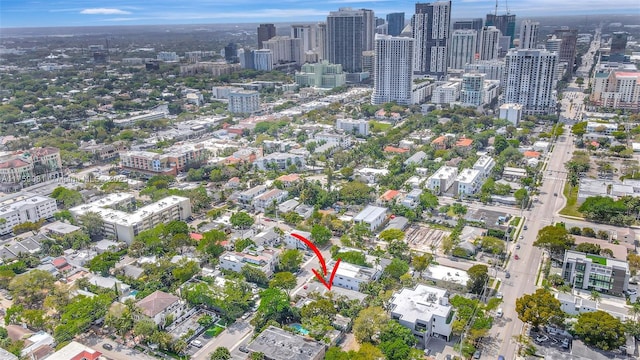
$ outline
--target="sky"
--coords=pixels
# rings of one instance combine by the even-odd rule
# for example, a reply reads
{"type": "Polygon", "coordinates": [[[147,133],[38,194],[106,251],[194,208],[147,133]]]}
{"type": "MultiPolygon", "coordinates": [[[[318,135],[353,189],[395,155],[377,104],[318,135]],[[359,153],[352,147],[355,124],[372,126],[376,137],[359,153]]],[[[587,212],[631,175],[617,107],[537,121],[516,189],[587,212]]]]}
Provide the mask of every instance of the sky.
{"type": "MultiPolygon", "coordinates": [[[[0,0],[0,27],[98,26],[121,25],[181,24],[282,22],[300,22],[324,20],[330,11],[334,11],[341,7],[365,8],[374,10],[376,15],[382,17],[388,13],[397,12],[405,12],[407,19],[412,15],[415,1],[397,0],[206,0],[179,1],[175,0],[46,0],[42,1],[28,0],[0,0]]],[[[508,4],[510,12],[520,18],[540,16],[551,16],[585,14],[636,13],[640,14],[640,7],[637,0],[616,0],[612,1],[592,0],[513,0],[508,4]]],[[[495,1],[479,0],[454,0],[452,6],[452,18],[473,17],[483,17],[487,13],[493,12],[495,1]]],[[[499,13],[506,13],[506,3],[501,0],[498,9],[499,13]]]]}

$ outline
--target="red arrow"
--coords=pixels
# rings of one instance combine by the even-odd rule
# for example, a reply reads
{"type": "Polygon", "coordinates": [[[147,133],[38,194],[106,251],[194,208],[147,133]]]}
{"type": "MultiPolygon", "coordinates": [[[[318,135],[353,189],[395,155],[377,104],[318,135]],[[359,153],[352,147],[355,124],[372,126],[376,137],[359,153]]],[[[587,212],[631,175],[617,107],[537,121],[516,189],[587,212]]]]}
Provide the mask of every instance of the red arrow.
{"type": "Polygon", "coordinates": [[[339,257],[334,265],[330,278],[328,282],[318,273],[316,269],[312,269],[312,270],[315,275],[322,283],[329,290],[331,290],[332,284],[337,271],[336,271],[338,267],[341,260],[339,257]]]}
{"type": "Polygon", "coordinates": [[[309,240],[303,236],[293,233],[291,235],[306,244],[308,247],[312,249],[318,258],[320,262],[323,272],[323,273],[326,277],[327,274],[327,269],[325,261],[322,254],[321,253],[317,247],[309,240]]]}

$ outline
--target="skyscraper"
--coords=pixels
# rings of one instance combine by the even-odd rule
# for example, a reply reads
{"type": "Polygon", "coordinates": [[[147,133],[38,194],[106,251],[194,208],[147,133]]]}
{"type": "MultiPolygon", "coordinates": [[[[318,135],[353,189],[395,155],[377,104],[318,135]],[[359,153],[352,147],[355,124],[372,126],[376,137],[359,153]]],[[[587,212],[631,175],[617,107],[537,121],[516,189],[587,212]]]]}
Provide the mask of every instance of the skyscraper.
{"type": "Polygon", "coordinates": [[[375,18],[374,11],[369,9],[359,9],[363,15],[365,29],[364,30],[364,47],[363,51],[369,51],[374,50],[375,46],[375,38],[376,22],[375,18]]]}
{"type": "Polygon", "coordinates": [[[291,26],[291,38],[297,39],[301,39],[303,51],[313,51],[316,47],[316,43],[315,26],[307,24],[295,24],[291,26]]]}
{"type": "Polygon", "coordinates": [[[363,51],[372,50],[373,46],[369,49],[367,47],[367,42],[373,39],[375,29],[374,24],[373,11],[369,10],[354,10],[351,8],[341,8],[337,11],[331,12],[327,18],[326,45],[326,57],[330,63],[337,64],[341,64],[345,72],[358,72],[362,71],[362,55],[363,51]]]}
{"type": "Polygon", "coordinates": [[[451,7],[451,1],[442,1],[431,3],[416,3],[415,8],[415,13],[411,20],[412,28],[412,36],[415,40],[414,72],[421,74],[428,74],[440,77],[445,75],[447,71],[447,67],[448,55],[447,48],[449,36],[451,7]]]}
{"type": "Polygon", "coordinates": [[[473,62],[476,53],[477,31],[469,29],[465,29],[463,30],[454,30],[451,36],[451,44],[449,50],[450,57],[449,60],[449,68],[454,69],[464,69],[464,65],[473,62]]]}
{"type": "Polygon", "coordinates": [[[387,29],[388,35],[395,36],[399,36],[402,31],[404,27],[405,21],[405,12],[395,13],[387,14],[386,18],[387,24],[387,29]]]}
{"type": "Polygon", "coordinates": [[[496,27],[492,26],[484,26],[480,35],[479,58],[481,60],[492,60],[498,58],[499,44],[499,39],[501,35],[500,31],[496,27]]]}
{"type": "Polygon", "coordinates": [[[225,55],[225,59],[226,61],[231,63],[235,63],[239,62],[238,55],[238,51],[237,44],[235,43],[229,43],[228,45],[224,47],[225,55]]]}
{"type": "Polygon", "coordinates": [[[625,58],[625,54],[627,43],[627,39],[629,34],[626,32],[613,32],[611,36],[611,43],[610,50],[609,61],[614,62],[624,62],[625,58]]]}
{"type": "Polygon", "coordinates": [[[453,30],[457,30],[470,29],[475,30],[479,33],[481,30],[483,26],[483,19],[481,18],[473,18],[471,19],[464,19],[456,20],[453,24],[453,30]]]}
{"type": "Polygon", "coordinates": [[[267,41],[263,42],[264,49],[267,49],[271,50],[273,63],[278,64],[295,63],[299,65],[302,65],[304,61],[304,52],[302,49],[302,43],[301,39],[294,39],[288,36],[277,36],[267,41]]]}
{"type": "Polygon", "coordinates": [[[470,105],[479,106],[483,103],[484,99],[484,84],[485,74],[473,73],[467,73],[463,75],[461,91],[460,96],[460,101],[464,104],[470,105]]]}
{"type": "Polygon", "coordinates": [[[257,29],[258,45],[258,49],[262,49],[262,43],[276,36],[276,29],[274,24],[260,24],[258,28],[257,29]]]}
{"type": "Polygon", "coordinates": [[[522,105],[524,114],[533,115],[553,114],[556,110],[556,100],[555,91],[556,79],[555,75],[558,62],[558,54],[539,49],[512,49],[506,54],[505,65],[505,73],[506,77],[503,91],[504,103],[517,103],[522,105]]]}
{"type": "Polygon", "coordinates": [[[567,66],[569,74],[572,74],[576,56],[577,33],[577,29],[571,29],[564,27],[564,28],[555,30],[554,35],[558,38],[562,40],[558,54],[559,56],[559,62],[567,62],[568,66],[567,66]]]}
{"type": "Polygon", "coordinates": [[[413,68],[412,64],[414,47],[414,39],[407,37],[395,37],[388,35],[376,35],[375,48],[374,75],[374,90],[371,100],[372,104],[377,105],[393,101],[403,105],[410,105],[412,97],[412,78],[413,68]]]}
{"type": "Polygon", "coordinates": [[[520,28],[519,45],[519,49],[535,49],[536,47],[538,32],[538,30],[540,23],[527,19],[522,21],[520,28]]]}
{"type": "Polygon", "coordinates": [[[272,71],[274,62],[273,59],[273,55],[270,49],[260,49],[258,50],[252,50],[251,52],[253,59],[252,58],[253,65],[254,70],[268,71],[272,71]]]}
{"type": "Polygon", "coordinates": [[[505,36],[510,36],[510,42],[509,46],[513,48],[513,42],[515,35],[515,31],[516,15],[512,14],[498,15],[491,14],[487,14],[486,19],[485,26],[494,26],[505,36]]]}
{"type": "Polygon", "coordinates": [[[326,59],[327,54],[326,45],[326,36],[327,30],[326,23],[321,22],[316,25],[316,52],[318,56],[319,61],[326,59]]]}

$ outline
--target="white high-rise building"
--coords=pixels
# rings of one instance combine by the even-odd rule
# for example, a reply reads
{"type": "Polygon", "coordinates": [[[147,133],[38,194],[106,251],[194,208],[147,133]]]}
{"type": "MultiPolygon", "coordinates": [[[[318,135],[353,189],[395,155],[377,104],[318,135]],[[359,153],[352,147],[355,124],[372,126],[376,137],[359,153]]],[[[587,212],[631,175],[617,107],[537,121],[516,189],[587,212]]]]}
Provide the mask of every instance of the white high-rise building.
{"type": "Polygon", "coordinates": [[[451,1],[440,1],[432,3],[416,3],[415,8],[415,13],[411,21],[412,36],[415,40],[414,72],[420,74],[428,74],[440,77],[445,75],[447,71],[448,51],[448,43],[450,32],[451,1]]]}
{"type": "Polygon", "coordinates": [[[304,52],[302,48],[302,39],[296,39],[286,36],[277,36],[263,42],[263,49],[270,49],[273,55],[273,64],[291,63],[294,62],[300,65],[303,63],[304,56],[304,52]]]}
{"type": "Polygon", "coordinates": [[[558,54],[539,49],[511,49],[507,54],[505,61],[505,81],[503,95],[503,103],[515,103],[522,104],[524,115],[553,114],[556,109],[556,96],[555,92],[556,80],[555,74],[558,61],[558,54]]]}
{"type": "Polygon", "coordinates": [[[254,70],[271,71],[273,68],[274,61],[273,60],[273,55],[270,49],[261,49],[257,50],[252,50],[254,70]]]}
{"type": "Polygon", "coordinates": [[[256,112],[260,110],[260,97],[258,91],[246,90],[237,90],[229,93],[229,97],[228,110],[233,113],[243,113],[247,114],[256,112]]]}
{"type": "Polygon", "coordinates": [[[296,39],[301,39],[301,45],[304,52],[309,51],[313,51],[316,47],[316,43],[315,26],[308,24],[295,24],[291,26],[291,38],[296,39]]]}
{"type": "Polygon", "coordinates": [[[326,46],[327,26],[325,22],[321,22],[317,24],[315,34],[316,38],[315,43],[316,43],[316,47],[315,51],[318,56],[318,61],[326,60],[326,46]]]}
{"type": "Polygon", "coordinates": [[[462,87],[460,97],[460,101],[464,104],[470,105],[479,106],[484,103],[484,84],[485,74],[467,73],[463,75],[462,83],[462,87]]]}
{"type": "Polygon", "coordinates": [[[500,30],[493,26],[485,26],[482,30],[480,38],[480,47],[479,60],[492,60],[498,58],[499,50],[499,39],[501,35],[500,30]]]}
{"type": "Polygon", "coordinates": [[[465,65],[473,62],[476,51],[477,31],[469,29],[462,29],[460,30],[454,30],[451,37],[451,44],[449,50],[450,55],[449,62],[449,68],[454,69],[464,69],[465,65]]]}
{"type": "Polygon", "coordinates": [[[395,101],[399,104],[407,105],[411,104],[412,94],[412,79],[414,39],[406,37],[395,37],[388,35],[378,35],[376,37],[376,42],[374,68],[374,90],[371,101],[375,105],[382,104],[388,102],[395,101]]]}
{"type": "Polygon", "coordinates": [[[520,29],[519,46],[520,49],[535,49],[537,41],[538,31],[540,23],[532,20],[527,19],[522,21],[520,29]]]}

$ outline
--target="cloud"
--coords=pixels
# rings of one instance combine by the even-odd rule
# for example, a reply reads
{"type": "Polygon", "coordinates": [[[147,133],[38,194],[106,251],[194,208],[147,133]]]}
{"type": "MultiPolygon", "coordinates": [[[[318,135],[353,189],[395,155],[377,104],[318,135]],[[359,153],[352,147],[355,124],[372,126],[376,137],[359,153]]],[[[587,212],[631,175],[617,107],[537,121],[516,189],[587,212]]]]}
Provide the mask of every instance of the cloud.
{"type": "Polygon", "coordinates": [[[80,11],[81,14],[96,15],[124,15],[131,14],[131,12],[122,10],[121,9],[111,8],[88,8],[80,11]]]}

